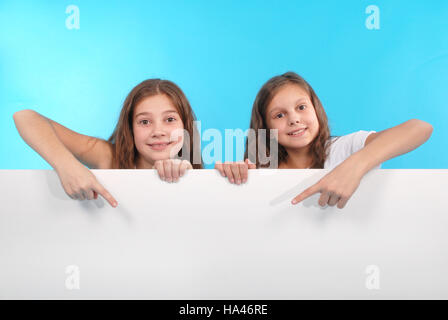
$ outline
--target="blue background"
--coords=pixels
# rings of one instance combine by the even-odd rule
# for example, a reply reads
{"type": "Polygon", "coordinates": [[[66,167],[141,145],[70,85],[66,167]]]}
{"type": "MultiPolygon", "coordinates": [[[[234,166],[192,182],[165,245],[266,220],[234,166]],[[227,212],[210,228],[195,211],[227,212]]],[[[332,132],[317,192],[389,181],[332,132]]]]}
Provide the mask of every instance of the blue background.
{"type": "Polygon", "coordinates": [[[202,125],[202,129],[217,128],[224,134],[224,128],[248,129],[251,107],[257,91],[270,77],[291,70],[297,72],[309,81],[322,101],[328,116],[332,135],[342,135],[361,130],[383,130],[415,117],[431,123],[435,129],[430,140],[416,150],[383,163],[382,168],[448,168],[446,142],[448,135],[448,1],[298,1],[89,1],[85,0],[61,1],[22,1],[0,0],[0,169],[50,169],[49,165],[21,139],[15,128],[12,115],[17,110],[30,108],[78,132],[107,139],[113,131],[124,99],[133,86],[147,78],[160,77],[174,81],[183,89],[202,125]],[[366,29],[366,6],[376,4],[380,10],[380,30],[366,29]],[[80,8],[80,29],[66,29],[66,7],[73,4],[80,8]]]}

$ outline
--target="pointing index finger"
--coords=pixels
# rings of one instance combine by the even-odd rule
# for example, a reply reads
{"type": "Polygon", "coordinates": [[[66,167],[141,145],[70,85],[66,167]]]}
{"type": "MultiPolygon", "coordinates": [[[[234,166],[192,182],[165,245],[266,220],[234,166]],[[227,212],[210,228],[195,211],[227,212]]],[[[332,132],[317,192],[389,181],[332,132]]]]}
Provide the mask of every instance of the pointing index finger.
{"type": "Polygon", "coordinates": [[[298,195],[291,201],[294,205],[302,201],[316,193],[320,191],[319,190],[318,184],[316,184],[308,188],[298,195]]]}
{"type": "Polygon", "coordinates": [[[115,199],[102,185],[98,183],[95,187],[95,191],[108,201],[111,206],[115,208],[118,204],[118,203],[115,199]]]}

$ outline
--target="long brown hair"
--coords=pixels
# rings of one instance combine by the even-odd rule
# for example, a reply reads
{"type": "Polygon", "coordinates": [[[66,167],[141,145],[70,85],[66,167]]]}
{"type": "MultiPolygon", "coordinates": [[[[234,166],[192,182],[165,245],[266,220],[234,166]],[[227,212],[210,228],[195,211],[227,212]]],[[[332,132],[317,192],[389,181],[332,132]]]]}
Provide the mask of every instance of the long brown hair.
{"type": "Polygon", "coordinates": [[[202,158],[200,158],[200,163],[193,163],[193,155],[197,152],[198,144],[194,143],[193,138],[197,133],[197,129],[194,122],[196,119],[195,115],[185,95],[179,87],[171,81],[158,79],[149,79],[142,82],[133,88],[124,101],[118,122],[112,134],[108,140],[112,144],[113,155],[112,168],[117,169],[134,169],[136,158],[138,152],[135,146],[133,132],[133,116],[136,105],[144,98],[160,94],[166,95],[172,102],[176,108],[182,120],[185,129],[189,135],[189,139],[184,139],[184,145],[177,155],[181,156],[182,150],[186,147],[185,143],[189,141],[189,160],[194,169],[202,169],[202,158]]]}
{"type": "MultiPolygon", "coordinates": [[[[257,143],[258,143],[259,129],[268,129],[266,119],[266,111],[269,104],[280,88],[287,84],[294,84],[298,85],[307,92],[314,107],[319,124],[319,131],[317,137],[311,142],[310,149],[312,160],[312,164],[310,168],[322,169],[328,155],[329,145],[330,131],[326,114],[321,102],[312,88],[304,78],[293,72],[288,72],[281,75],[273,77],[264,84],[257,95],[253,105],[250,124],[250,128],[254,130],[257,143]]],[[[282,145],[278,144],[278,164],[286,161],[288,154],[286,150],[282,145]]],[[[266,130],[266,141],[261,142],[264,144],[267,156],[270,157],[270,139],[272,139],[269,130],[266,130]]],[[[269,164],[265,165],[260,164],[258,152],[250,158],[256,160],[257,168],[270,166],[269,164]]],[[[246,144],[245,158],[248,158],[248,138],[246,144]]]]}

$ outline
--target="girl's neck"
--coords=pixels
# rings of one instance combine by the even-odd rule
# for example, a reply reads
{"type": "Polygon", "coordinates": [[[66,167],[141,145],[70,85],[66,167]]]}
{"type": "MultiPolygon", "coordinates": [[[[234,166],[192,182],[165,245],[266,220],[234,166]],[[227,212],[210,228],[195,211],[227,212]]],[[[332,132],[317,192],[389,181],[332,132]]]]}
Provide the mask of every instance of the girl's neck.
{"type": "Polygon", "coordinates": [[[153,169],[154,166],[153,163],[148,162],[143,158],[139,156],[137,156],[137,158],[135,162],[135,168],[138,169],[153,169]]]}
{"type": "Polygon", "coordinates": [[[306,169],[311,167],[313,159],[312,158],[309,154],[308,150],[304,150],[303,149],[299,150],[287,150],[287,154],[286,160],[279,164],[279,168],[284,169],[288,168],[289,169],[306,169]]]}

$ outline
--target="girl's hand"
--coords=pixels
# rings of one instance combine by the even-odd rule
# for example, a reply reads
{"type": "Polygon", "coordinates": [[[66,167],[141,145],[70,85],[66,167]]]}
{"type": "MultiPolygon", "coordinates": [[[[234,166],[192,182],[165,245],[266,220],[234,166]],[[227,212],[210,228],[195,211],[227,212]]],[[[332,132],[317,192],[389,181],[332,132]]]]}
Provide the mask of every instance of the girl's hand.
{"type": "Polygon", "coordinates": [[[165,160],[159,160],[155,161],[154,166],[158,173],[160,178],[165,181],[170,182],[178,182],[179,178],[183,176],[188,169],[192,169],[192,166],[190,162],[186,160],[174,159],[167,159],[165,160]]]}
{"type": "Polygon", "coordinates": [[[358,187],[363,176],[363,171],[358,168],[355,163],[347,159],[327,174],[315,184],[302,192],[292,200],[292,204],[296,204],[318,192],[322,193],[318,202],[323,208],[326,205],[333,206],[337,204],[337,208],[341,209],[345,206],[347,202],[358,187]]]}
{"type": "Polygon", "coordinates": [[[75,200],[88,200],[97,199],[99,193],[112,207],[116,207],[118,204],[114,197],[98,182],[96,178],[90,170],[80,163],[72,163],[64,168],[60,168],[56,171],[60,179],[62,186],[69,197],[75,200]]]}
{"type": "Polygon", "coordinates": [[[248,176],[248,169],[256,169],[256,165],[249,161],[249,158],[244,161],[234,162],[224,162],[226,163],[216,162],[214,167],[220,172],[223,177],[227,177],[230,183],[235,183],[238,185],[247,182],[248,176]]]}

